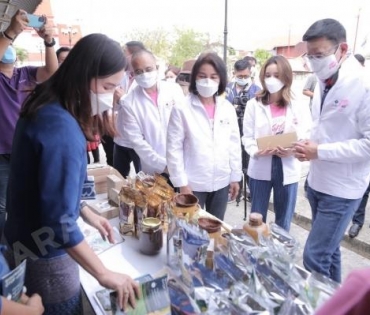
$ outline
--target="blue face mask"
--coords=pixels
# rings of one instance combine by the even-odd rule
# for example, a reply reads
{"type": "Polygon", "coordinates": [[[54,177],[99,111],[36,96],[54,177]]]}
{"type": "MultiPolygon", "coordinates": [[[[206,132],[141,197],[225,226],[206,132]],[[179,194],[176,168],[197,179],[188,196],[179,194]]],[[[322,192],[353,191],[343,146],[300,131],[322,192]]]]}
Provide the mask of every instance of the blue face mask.
{"type": "Polygon", "coordinates": [[[15,63],[16,59],[16,51],[12,46],[8,46],[8,47],[5,52],[2,59],[1,60],[2,63],[6,64],[10,64],[15,63]]]}

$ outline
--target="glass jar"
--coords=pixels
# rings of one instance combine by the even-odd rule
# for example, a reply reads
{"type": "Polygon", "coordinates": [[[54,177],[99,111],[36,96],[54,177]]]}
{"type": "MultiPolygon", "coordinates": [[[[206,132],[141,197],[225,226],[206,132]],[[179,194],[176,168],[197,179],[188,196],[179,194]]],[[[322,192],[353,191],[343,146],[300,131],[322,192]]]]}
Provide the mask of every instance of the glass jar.
{"type": "Polygon", "coordinates": [[[262,214],[255,212],[254,212],[249,215],[249,221],[243,225],[243,230],[249,234],[255,241],[258,245],[259,243],[259,239],[260,235],[263,235],[267,237],[269,234],[269,230],[267,225],[263,222],[263,218],[262,214]]]}
{"type": "Polygon", "coordinates": [[[163,234],[160,219],[151,217],[143,218],[141,225],[141,231],[139,239],[139,248],[140,252],[146,255],[155,255],[159,253],[163,245],[163,234]]]}

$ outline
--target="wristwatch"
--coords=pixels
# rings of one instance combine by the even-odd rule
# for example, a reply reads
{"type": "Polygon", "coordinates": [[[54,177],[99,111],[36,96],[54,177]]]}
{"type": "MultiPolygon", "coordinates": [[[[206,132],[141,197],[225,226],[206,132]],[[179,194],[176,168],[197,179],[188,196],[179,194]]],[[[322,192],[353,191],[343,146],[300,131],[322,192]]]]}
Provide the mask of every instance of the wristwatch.
{"type": "Polygon", "coordinates": [[[45,41],[44,42],[45,47],[53,47],[56,43],[54,38],[53,37],[51,43],[49,43],[45,41]]]}

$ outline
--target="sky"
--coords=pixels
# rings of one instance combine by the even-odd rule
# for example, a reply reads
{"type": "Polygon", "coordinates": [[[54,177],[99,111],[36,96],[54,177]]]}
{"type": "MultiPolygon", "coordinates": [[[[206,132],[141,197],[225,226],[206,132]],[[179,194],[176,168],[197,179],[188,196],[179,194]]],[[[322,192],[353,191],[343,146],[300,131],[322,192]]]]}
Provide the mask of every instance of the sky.
{"type": "Polygon", "coordinates": [[[277,39],[288,44],[290,37],[291,43],[299,41],[307,28],[318,19],[327,18],[333,18],[339,20],[347,30],[347,40],[352,50],[354,45],[357,21],[358,22],[356,53],[370,53],[370,0],[353,0],[349,1],[339,0],[234,0],[132,0],[51,0],[56,22],[61,23],[73,24],[77,23],[81,24],[83,33],[102,32],[121,42],[135,40],[127,36],[135,29],[143,30],[161,28],[171,31],[176,27],[185,28],[191,28],[199,32],[210,33],[211,39],[223,41],[225,20],[225,1],[227,1],[228,14],[227,31],[228,44],[236,49],[253,50],[267,42],[272,42],[277,39]],[[366,48],[360,47],[368,34],[369,36],[366,48]]]}

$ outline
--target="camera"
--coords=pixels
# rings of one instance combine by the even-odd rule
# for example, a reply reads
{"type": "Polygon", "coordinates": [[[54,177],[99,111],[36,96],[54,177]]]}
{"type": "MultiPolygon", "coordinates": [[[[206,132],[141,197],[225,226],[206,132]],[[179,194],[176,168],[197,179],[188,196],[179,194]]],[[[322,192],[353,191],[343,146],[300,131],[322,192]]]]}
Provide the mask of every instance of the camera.
{"type": "Polygon", "coordinates": [[[244,116],[244,111],[247,103],[250,99],[247,90],[241,90],[238,95],[234,98],[233,102],[235,106],[237,115],[240,119],[241,118],[244,116]]]}
{"type": "Polygon", "coordinates": [[[247,103],[249,100],[248,91],[244,90],[241,90],[238,95],[234,98],[234,105],[240,105],[245,107],[247,103]]]}

